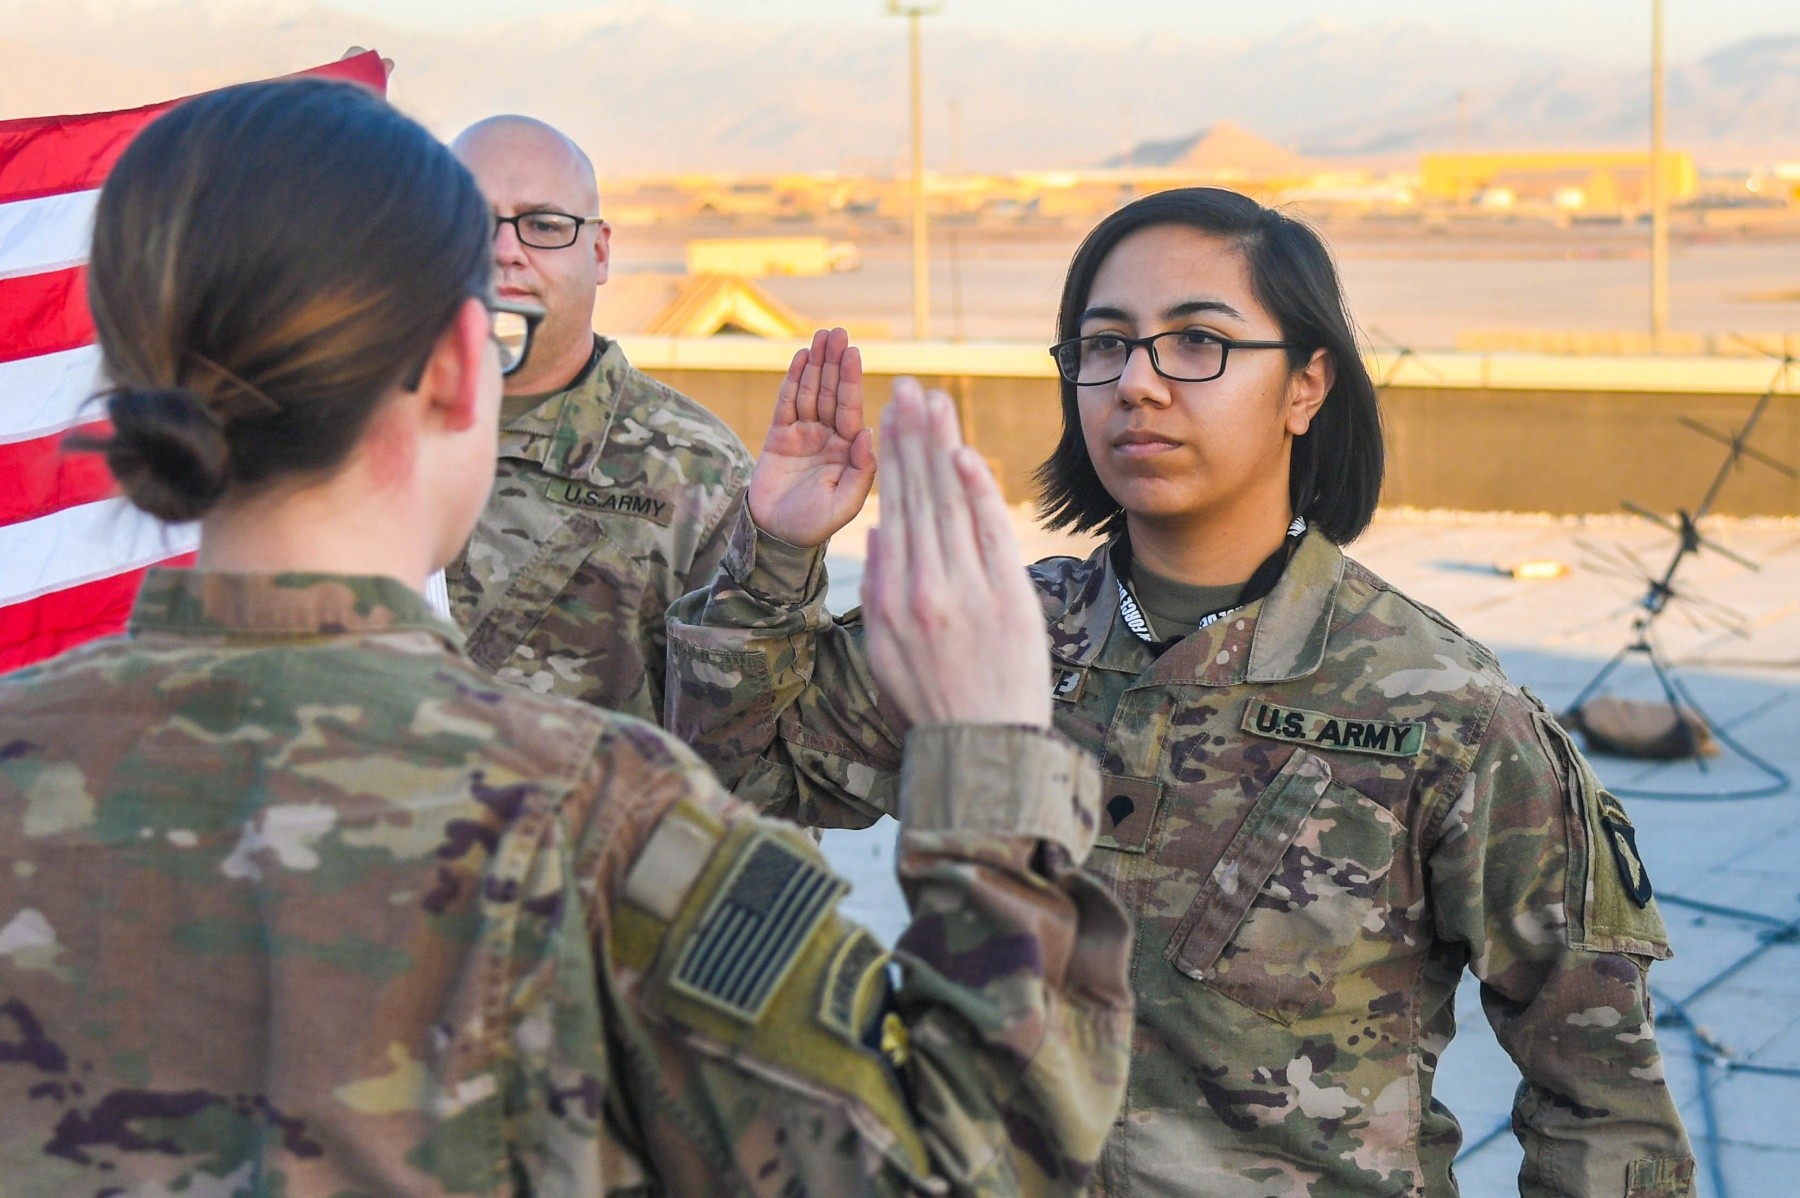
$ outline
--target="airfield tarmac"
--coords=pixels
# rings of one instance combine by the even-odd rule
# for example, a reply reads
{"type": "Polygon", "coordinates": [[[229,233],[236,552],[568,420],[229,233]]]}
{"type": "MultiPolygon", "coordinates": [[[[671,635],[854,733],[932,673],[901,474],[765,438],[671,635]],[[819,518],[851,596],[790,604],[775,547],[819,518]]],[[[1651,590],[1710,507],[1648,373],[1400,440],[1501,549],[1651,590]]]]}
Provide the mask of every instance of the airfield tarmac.
{"type": "MultiPolygon", "coordinates": [[[[1488,222],[1437,230],[1408,221],[1321,223],[1340,265],[1353,315],[1371,344],[1392,348],[1454,348],[1460,332],[1491,329],[1643,331],[1649,311],[1648,232],[1637,226],[1488,222]]],[[[931,283],[934,336],[962,339],[1017,339],[1049,343],[1064,269],[1089,222],[1010,228],[934,224],[931,283]]],[[[809,320],[907,337],[911,331],[911,258],[904,226],[885,222],[784,222],[756,225],[701,221],[682,226],[625,227],[614,231],[615,270],[681,273],[687,238],[818,233],[857,245],[863,264],[858,270],[816,277],[768,277],[758,282],[809,320]]],[[[1800,236],[1689,230],[1671,238],[1671,329],[1706,334],[1800,332],[1800,236]]]]}
{"type": "MultiPolygon", "coordinates": [[[[1668,1072],[1699,1158],[1699,1193],[1707,1198],[1753,1198],[1794,1193],[1800,1170],[1800,807],[1800,789],[1758,798],[1707,799],[1702,792],[1762,786],[1768,777],[1728,748],[1702,772],[1690,764],[1658,766],[1603,756],[1593,759],[1603,779],[1626,798],[1677,954],[1651,972],[1668,1072]],[[1674,791],[1689,798],[1645,798],[1639,790],[1674,791]]],[[[1511,676],[1559,711],[1627,640],[1644,588],[1636,567],[1659,570],[1671,554],[1673,537],[1643,522],[1623,517],[1563,518],[1385,511],[1349,552],[1399,588],[1442,612],[1496,651],[1511,676]],[[1547,581],[1519,582],[1495,568],[1545,558],[1572,566],[1568,575],[1547,581]]],[[[1675,582],[1692,599],[1673,606],[1656,625],[1664,650],[1716,727],[1790,777],[1800,772],[1800,520],[1720,521],[1708,526],[1717,541],[1760,567],[1756,571],[1710,553],[1686,562],[1675,582]]],[[[1518,1075],[1487,1028],[1475,983],[1466,980],[1456,1004],[1461,1032],[1441,1061],[1436,1093],[1462,1120],[1466,1147],[1456,1169],[1466,1198],[1514,1196],[1520,1152],[1507,1118],[1518,1075]]],[[[849,913],[892,941],[905,925],[904,907],[892,875],[895,824],[885,820],[872,830],[826,833],[825,850],[841,873],[858,880],[846,903],[849,913]]],[[[855,605],[866,529],[878,511],[876,502],[834,542],[828,562],[834,610],[855,605]]],[[[1021,506],[1014,521],[1027,556],[1087,552],[1093,543],[1042,532],[1021,506]]],[[[1617,674],[1617,692],[1648,698],[1654,681],[1635,659],[1617,674]]]]}

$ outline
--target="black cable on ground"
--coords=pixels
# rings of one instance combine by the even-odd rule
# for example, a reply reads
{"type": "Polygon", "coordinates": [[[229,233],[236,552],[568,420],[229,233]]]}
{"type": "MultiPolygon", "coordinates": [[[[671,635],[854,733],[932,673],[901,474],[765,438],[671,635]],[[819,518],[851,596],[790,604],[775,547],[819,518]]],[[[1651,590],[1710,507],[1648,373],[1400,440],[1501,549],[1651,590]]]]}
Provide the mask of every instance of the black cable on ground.
{"type": "Polygon", "coordinates": [[[1718,1059],[1717,1046],[1703,1034],[1688,1012],[1684,1002],[1662,994],[1654,994],[1655,1000],[1664,1010],[1656,1019],[1658,1027],[1681,1027],[1686,1033],[1695,1059],[1697,1087],[1703,1122],[1703,1134],[1701,1141],[1708,1170],[1712,1180],[1715,1198],[1730,1198],[1724,1176],[1716,1107],[1713,1094],[1711,1071],[1718,1059]]]}
{"type": "MultiPolygon", "coordinates": [[[[1722,723],[1710,728],[1711,734],[1770,780],[1761,785],[1724,790],[1668,791],[1634,787],[1615,787],[1612,792],[1622,797],[1656,800],[1699,801],[1704,802],[1772,797],[1788,791],[1791,785],[1791,778],[1784,770],[1750,750],[1728,732],[1722,723]]],[[[1690,710],[1702,711],[1684,682],[1670,670],[1666,680],[1679,694],[1690,710]]]]}

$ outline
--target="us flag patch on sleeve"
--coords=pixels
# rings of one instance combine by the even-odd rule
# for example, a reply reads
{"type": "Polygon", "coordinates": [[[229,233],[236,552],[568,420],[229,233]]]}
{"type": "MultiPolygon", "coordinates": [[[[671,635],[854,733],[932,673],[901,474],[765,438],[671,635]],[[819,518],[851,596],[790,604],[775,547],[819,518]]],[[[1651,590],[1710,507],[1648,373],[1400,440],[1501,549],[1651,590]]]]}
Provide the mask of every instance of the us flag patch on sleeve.
{"type": "Polygon", "coordinates": [[[771,835],[758,835],[749,841],[693,929],[669,980],[673,988],[736,1018],[756,1023],[810,938],[848,884],[831,874],[823,863],[771,835]]]}

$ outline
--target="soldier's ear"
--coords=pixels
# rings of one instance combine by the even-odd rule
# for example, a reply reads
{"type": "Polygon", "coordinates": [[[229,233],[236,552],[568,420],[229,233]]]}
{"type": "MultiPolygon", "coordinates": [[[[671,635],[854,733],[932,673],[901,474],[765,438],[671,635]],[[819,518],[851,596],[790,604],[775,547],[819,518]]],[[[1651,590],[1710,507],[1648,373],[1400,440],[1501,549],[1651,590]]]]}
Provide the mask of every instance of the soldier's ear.
{"type": "Polygon", "coordinates": [[[481,300],[471,297],[460,306],[456,315],[440,335],[422,374],[417,392],[425,407],[427,420],[450,432],[462,432],[474,426],[482,417],[483,402],[488,391],[499,391],[499,366],[496,348],[491,344],[489,316],[481,300]]]}
{"type": "Polygon", "coordinates": [[[1336,381],[1336,361],[1327,349],[1316,349],[1308,362],[1290,375],[1286,426],[1291,435],[1298,436],[1306,433],[1336,381]]]}
{"type": "Polygon", "coordinates": [[[610,261],[610,225],[602,220],[597,227],[595,239],[595,250],[597,265],[596,286],[607,283],[610,261]]]}

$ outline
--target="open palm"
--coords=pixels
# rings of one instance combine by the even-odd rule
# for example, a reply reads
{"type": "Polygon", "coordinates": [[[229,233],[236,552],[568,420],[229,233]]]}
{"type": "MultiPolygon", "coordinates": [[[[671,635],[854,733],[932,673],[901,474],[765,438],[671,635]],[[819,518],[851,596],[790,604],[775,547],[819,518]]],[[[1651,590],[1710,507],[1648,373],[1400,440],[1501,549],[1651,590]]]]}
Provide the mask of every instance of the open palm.
{"type": "Polygon", "coordinates": [[[864,425],[861,358],[844,328],[817,331],[810,346],[797,352],[781,385],[774,417],[750,483],[748,497],[751,515],[758,528],[789,544],[810,547],[822,544],[858,514],[870,491],[875,473],[873,435],[864,425]]]}

